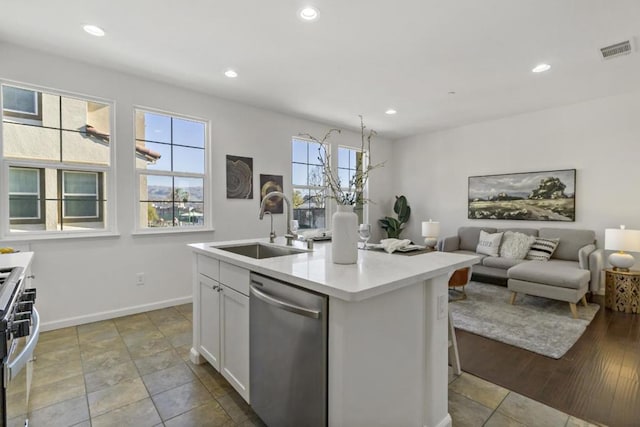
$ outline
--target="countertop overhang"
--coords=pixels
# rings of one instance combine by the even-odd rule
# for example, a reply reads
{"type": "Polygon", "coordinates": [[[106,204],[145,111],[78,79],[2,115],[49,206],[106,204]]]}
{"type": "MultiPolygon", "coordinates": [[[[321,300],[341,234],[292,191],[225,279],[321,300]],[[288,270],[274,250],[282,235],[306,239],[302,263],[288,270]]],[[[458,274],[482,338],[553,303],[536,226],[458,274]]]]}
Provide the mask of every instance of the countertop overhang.
{"type": "Polygon", "coordinates": [[[26,270],[30,265],[33,257],[33,252],[15,252],[17,253],[3,254],[0,255],[0,268],[8,268],[21,267],[26,270]]]}
{"type": "MultiPolygon", "coordinates": [[[[478,256],[438,252],[433,252],[410,256],[406,256],[371,250],[359,250],[357,263],[349,265],[334,264],[331,260],[331,242],[317,242],[312,251],[297,254],[264,259],[255,259],[219,249],[218,247],[245,244],[255,242],[269,244],[267,238],[189,244],[193,251],[246,269],[333,297],[348,301],[359,301],[387,293],[418,282],[434,278],[477,263],[481,260],[478,256]]],[[[293,247],[305,250],[305,243],[296,240],[293,247]]],[[[284,238],[277,238],[275,246],[284,246],[284,238]]]]}

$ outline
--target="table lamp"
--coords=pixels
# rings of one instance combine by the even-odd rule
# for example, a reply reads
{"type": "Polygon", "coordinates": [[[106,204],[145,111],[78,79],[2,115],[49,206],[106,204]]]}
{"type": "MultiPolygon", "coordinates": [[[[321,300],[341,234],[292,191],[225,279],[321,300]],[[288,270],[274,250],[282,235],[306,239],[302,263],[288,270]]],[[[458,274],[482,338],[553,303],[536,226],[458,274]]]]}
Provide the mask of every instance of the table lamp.
{"type": "Polygon", "coordinates": [[[631,230],[625,229],[625,225],[621,225],[619,229],[605,229],[605,250],[619,251],[611,254],[608,259],[614,270],[626,272],[634,265],[635,259],[631,254],[625,253],[625,251],[636,252],[640,252],[640,230],[631,230]]]}
{"type": "Polygon", "coordinates": [[[425,245],[429,248],[433,249],[435,247],[440,231],[440,222],[435,222],[430,219],[429,221],[422,221],[422,236],[425,237],[425,245]]]}

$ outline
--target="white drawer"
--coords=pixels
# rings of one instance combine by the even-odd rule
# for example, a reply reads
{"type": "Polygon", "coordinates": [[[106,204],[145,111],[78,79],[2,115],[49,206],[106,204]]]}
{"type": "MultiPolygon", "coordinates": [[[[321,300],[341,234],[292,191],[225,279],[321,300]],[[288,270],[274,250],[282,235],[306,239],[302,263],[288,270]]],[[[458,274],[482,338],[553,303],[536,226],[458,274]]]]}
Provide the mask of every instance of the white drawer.
{"type": "Polygon", "coordinates": [[[220,274],[219,282],[247,296],[249,295],[250,272],[247,269],[235,266],[224,262],[220,262],[220,274]]]}
{"type": "Polygon", "coordinates": [[[198,271],[199,273],[217,281],[219,281],[220,262],[216,259],[213,259],[202,255],[198,255],[197,257],[198,271]]]}

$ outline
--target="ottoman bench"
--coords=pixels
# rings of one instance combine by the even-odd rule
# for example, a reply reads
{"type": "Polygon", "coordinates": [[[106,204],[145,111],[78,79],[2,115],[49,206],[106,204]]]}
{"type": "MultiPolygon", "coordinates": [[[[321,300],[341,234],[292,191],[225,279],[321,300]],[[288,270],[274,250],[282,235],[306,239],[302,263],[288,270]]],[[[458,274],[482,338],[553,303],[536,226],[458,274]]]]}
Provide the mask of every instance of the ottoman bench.
{"type": "Polygon", "coordinates": [[[569,302],[572,316],[577,319],[577,310],[576,303],[581,300],[584,306],[588,305],[585,297],[591,276],[589,270],[581,269],[577,262],[560,260],[551,260],[547,261],[531,261],[515,265],[508,270],[508,289],[512,291],[510,304],[514,304],[517,293],[521,293],[569,302]]]}

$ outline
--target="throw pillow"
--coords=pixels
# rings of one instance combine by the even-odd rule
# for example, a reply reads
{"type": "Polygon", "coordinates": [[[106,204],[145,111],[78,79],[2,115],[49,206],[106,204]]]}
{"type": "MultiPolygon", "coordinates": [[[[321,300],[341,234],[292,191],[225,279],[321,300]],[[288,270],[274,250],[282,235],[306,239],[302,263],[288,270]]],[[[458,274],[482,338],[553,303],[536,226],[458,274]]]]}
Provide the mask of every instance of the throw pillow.
{"type": "Polygon", "coordinates": [[[500,257],[512,259],[524,259],[528,253],[532,245],[536,241],[536,237],[528,235],[518,232],[506,231],[503,236],[502,242],[500,248],[500,257]]]}
{"type": "Polygon", "coordinates": [[[503,233],[495,233],[491,234],[481,230],[478,244],[476,248],[476,253],[483,254],[495,257],[499,255],[499,249],[503,233]]]}
{"type": "Polygon", "coordinates": [[[547,239],[538,237],[531,247],[527,254],[526,259],[531,260],[548,261],[556,249],[559,243],[560,238],[547,239]]]}

